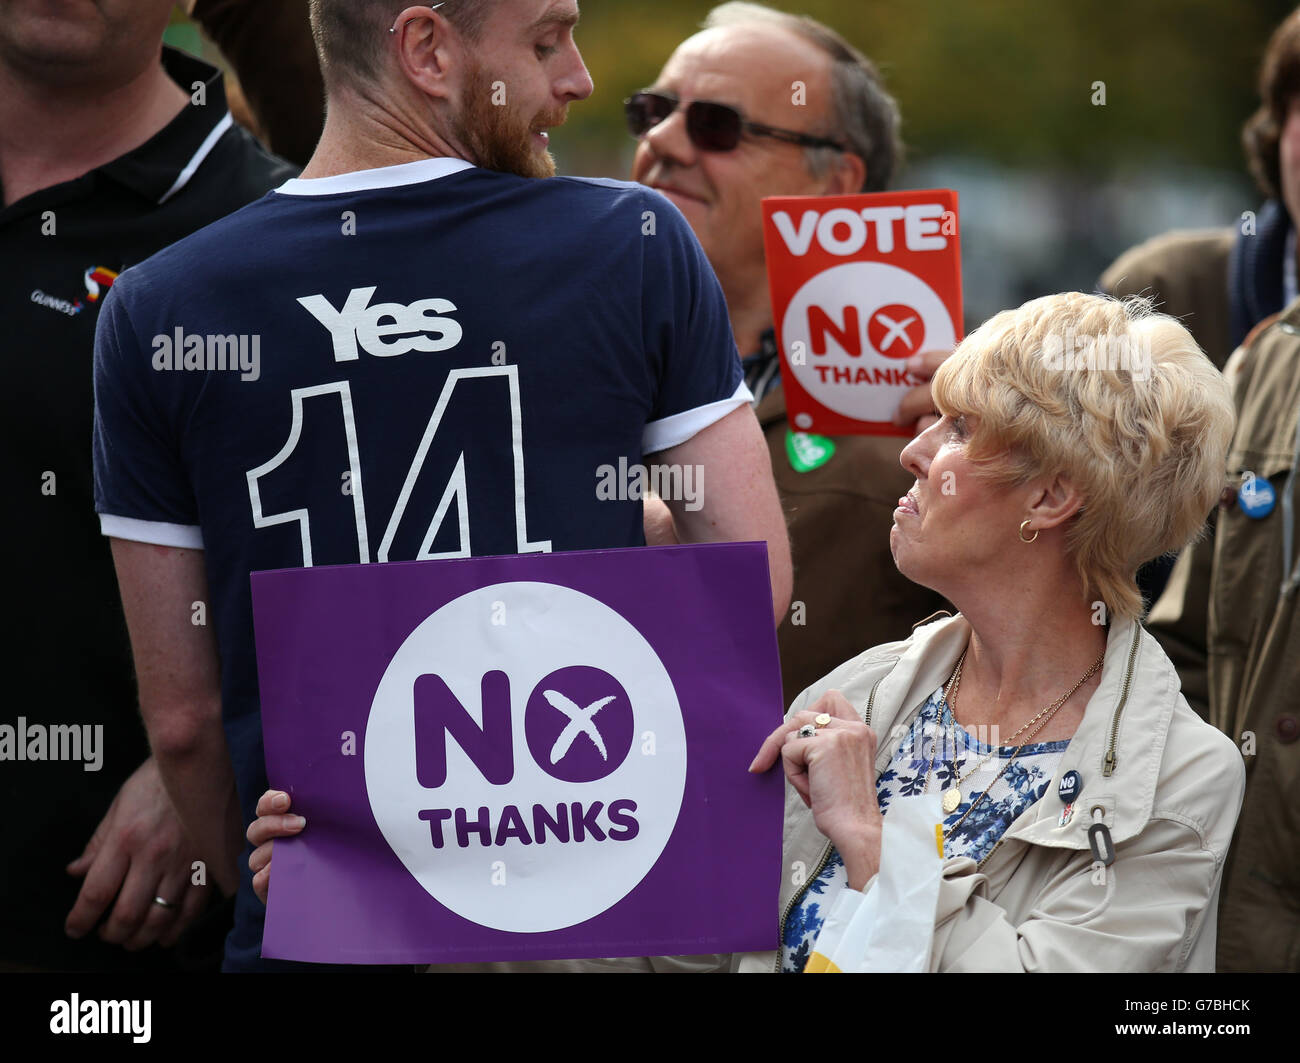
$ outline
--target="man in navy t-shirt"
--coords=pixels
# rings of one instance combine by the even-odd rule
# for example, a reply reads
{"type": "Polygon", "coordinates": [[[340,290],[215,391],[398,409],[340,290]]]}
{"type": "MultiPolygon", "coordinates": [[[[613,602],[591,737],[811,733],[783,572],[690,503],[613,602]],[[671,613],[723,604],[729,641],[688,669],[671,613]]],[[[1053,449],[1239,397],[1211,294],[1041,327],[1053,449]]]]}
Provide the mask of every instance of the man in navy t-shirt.
{"type": "Polygon", "coordinates": [[[137,665],[142,710],[167,787],[195,837],[222,873],[240,872],[236,925],[227,944],[227,969],[259,969],[263,909],[252,893],[241,835],[266,787],[248,573],[285,567],[631,546],[645,543],[640,499],[600,497],[598,469],[646,461],[703,468],[703,494],[657,507],[652,541],[768,540],[776,617],[789,598],[789,549],[765,446],[749,404],[720,288],[686,222],[666,199],[638,185],[553,177],[544,132],[592,88],[573,39],[575,0],[449,1],[434,10],[375,0],[320,0],[313,19],[329,94],[326,132],[302,177],[122,274],[102,309],[96,344],[95,505],[112,543],[137,665]]]}

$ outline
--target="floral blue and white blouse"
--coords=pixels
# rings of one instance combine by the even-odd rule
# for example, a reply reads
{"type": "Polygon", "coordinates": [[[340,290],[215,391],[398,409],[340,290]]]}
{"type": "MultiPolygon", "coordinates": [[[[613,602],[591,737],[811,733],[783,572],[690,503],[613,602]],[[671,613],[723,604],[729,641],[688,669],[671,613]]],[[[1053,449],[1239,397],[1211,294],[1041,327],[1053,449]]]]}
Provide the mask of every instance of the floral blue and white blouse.
{"type": "MultiPolygon", "coordinates": [[[[1014,819],[1041,798],[1054,777],[1069,740],[1027,744],[997,781],[993,781],[1017,747],[999,745],[999,736],[981,727],[973,735],[956,723],[943,700],[942,685],[929,697],[877,783],[877,797],[882,815],[886,815],[892,798],[947,791],[961,777],[962,802],[944,821],[946,857],[985,858],[1014,819]],[[971,809],[971,804],[993,783],[987,794],[971,809]]],[[[849,883],[839,852],[832,848],[829,860],[786,918],[782,943],[782,972],[802,973],[834,896],[849,883]]]]}

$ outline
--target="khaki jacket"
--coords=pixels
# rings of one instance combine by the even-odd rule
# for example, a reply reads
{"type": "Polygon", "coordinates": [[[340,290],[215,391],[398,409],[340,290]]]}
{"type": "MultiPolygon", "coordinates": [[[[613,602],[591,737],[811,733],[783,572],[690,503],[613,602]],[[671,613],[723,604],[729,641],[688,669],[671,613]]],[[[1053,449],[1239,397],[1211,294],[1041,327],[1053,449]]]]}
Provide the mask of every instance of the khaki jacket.
{"type": "Polygon", "coordinates": [[[899,437],[852,436],[834,437],[835,452],[829,461],[804,473],[794,469],[786,449],[787,421],[783,389],[778,386],[766,394],[755,410],[770,451],[773,471],[790,536],[793,566],[793,608],[777,631],[783,680],[784,704],[788,706],[801,691],[865,647],[905,638],[914,623],[948,606],[940,595],[905,578],[894,565],[889,538],[898,499],[912,487],[916,478],[901,467],[900,454],[907,440],[899,437]]]}
{"type": "Polygon", "coordinates": [[[1099,283],[1101,289],[1117,297],[1141,295],[1153,298],[1157,310],[1179,319],[1217,368],[1222,369],[1232,351],[1229,281],[1229,260],[1236,237],[1236,229],[1228,227],[1214,230],[1178,231],[1161,235],[1125,252],[1103,274],[1099,283]]]}
{"type": "MultiPolygon", "coordinates": [[[[1100,682],[1045,797],[1021,814],[979,866],[968,858],[946,860],[936,914],[931,963],[932,971],[1213,971],[1219,881],[1245,784],[1242,758],[1233,743],[1194,714],[1180,694],[1177,673],[1154,639],[1135,621],[1112,623],[1100,682]],[[1094,808],[1109,831],[1116,860],[1102,875],[1096,871],[1088,834],[1094,808]],[[1057,782],[1071,768],[1080,772],[1083,783],[1070,823],[1058,827],[1057,782]]],[[[971,632],[961,615],[920,626],[910,639],[863,652],[802,693],[790,711],[799,712],[828,690],[839,689],[880,736],[876,773],[885,769],[920,706],[949,676],[971,632]]],[[[795,792],[787,786],[779,909],[781,922],[829,857],[830,845],[795,792]]],[[[779,954],[774,951],[739,955],[483,965],[476,969],[600,971],[626,970],[774,972],[779,954]]]]}
{"type": "MultiPolygon", "coordinates": [[[[1112,623],[1100,683],[1044,797],[1015,820],[985,860],[947,859],[936,914],[931,964],[933,971],[1209,971],[1214,969],[1215,917],[1220,877],[1244,787],[1242,759],[1234,744],[1196,716],[1181,697],[1176,671],[1153,638],[1134,621],[1112,623]],[[1116,856],[1104,875],[1096,874],[1088,835],[1095,809],[1108,829],[1116,856]],[[1070,823],[1057,826],[1062,805],[1055,793],[1061,775],[1074,768],[1084,780],[1070,823]]],[[[827,690],[839,689],[881,736],[876,771],[885,769],[921,704],[947,679],[968,639],[970,626],[961,615],[921,626],[908,641],[874,648],[842,666],[800,696],[791,711],[803,710],[827,690]]],[[[788,790],[784,838],[784,877],[780,900],[782,920],[829,857],[830,846],[795,792],[788,790]]],[[[738,970],[775,970],[776,952],[737,958],[738,970]]]]}
{"type": "Polygon", "coordinates": [[[1232,484],[1240,484],[1245,471],[1269,482],[1278,497],[1273,511],[1262,519],[1250,519],[1236,503],[1219,507],[1215,536],[1184,552],[1151,616],[1152,631],[1190,663],[1189,671],[1206,685],[1206,718],[1244,748],[1248,786],[1239,829],[1225,869],[1218,960],[1219,969],[1235,971],[1300,971],[1300,740],[1300,579],[1294,556],[1300,549],[1294,526],[1298,491],[1291,473],[1300,463],[1300,305],[1298,301],[1234,355],[1226,367],[1239,419],[1225,469],[1232,484]],[[1289,567],[1284,560],[1288,501],[1291,507],[1292,555],[1289,567]]]}
{"type": "MultiPolygon", "coordinates": [[[[1159,235],[1125,252],[1103,273],[1098,287],[1118,298],[1136,294],[1153,298],[1158,310],[1179,319],[1217,368],[1223,369],[1232,351],[1229,281],[1230,258],[1237,232],[1232,226],[1220,229],[1177,231],[1159,235]]],[[[1190,595],[1186,608],[1173,613],[1167,607],[1149,617],[1149,627],[1178,670],[1186,700],[1203,717],[1207,717],[1209,697],[1205,647],[1205,619],[1207,611],[1211,546],[1185,549],[1169,583],[1181,580],[1180,595],[1190,595]]]]}

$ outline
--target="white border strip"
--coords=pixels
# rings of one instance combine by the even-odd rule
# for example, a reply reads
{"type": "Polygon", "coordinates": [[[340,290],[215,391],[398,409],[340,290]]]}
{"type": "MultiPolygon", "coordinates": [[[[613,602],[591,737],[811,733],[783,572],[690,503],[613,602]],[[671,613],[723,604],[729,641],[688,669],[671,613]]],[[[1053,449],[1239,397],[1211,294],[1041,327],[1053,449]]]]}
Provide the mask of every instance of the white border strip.
{"type": "Polygon", "coordinates": [[[228,111],[208,135],[180,173],[171,187],[158,201],[159,205],[166,202],[187,184],[207,156],[213,149],[219,140],[233,125],[233,118],[228,111]]]}
{"type": "Polygon", "coordinates": [[[320,196],[396,187],[427,182],[469,169],[475,165],[461,158],[439,157],[418,160],[413,162],[310,179],[296,178],[290,179],[273,191],[281,195],[304,196],[320,196]]]}
{"type": "Polygon", "coordinates": [[[643,432],[642,449],[644,454],[654,454],[685,442],[741,406],[749,404],[753,401],[753,396],[743,380],[731,398],[704,405],[646,424],[643,432]]]}
{"type": "Polygon", "coordinates": [[[204,549],[201,527],[149,521],[105,514],[100,514],[101,531],[104,536],[114,538],[163,546],[192,549],[204,549]]]}
{"type": "Polygon", "coordinates": [[[1283,263],[1284,270],[1283,279],[1283,306],[1289,306],[1300,294],[1297,288],[1297,268],[1296,259],[1297,237],[1296,227],[1292,225],[1288,230],[1285,241],[1283,263]]]}

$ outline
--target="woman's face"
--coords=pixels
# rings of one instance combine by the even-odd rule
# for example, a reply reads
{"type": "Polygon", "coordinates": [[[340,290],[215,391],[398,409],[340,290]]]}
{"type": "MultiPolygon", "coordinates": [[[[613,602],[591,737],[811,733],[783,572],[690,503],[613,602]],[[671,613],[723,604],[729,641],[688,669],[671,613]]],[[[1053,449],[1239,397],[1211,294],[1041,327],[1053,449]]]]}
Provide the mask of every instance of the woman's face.
{"type": "Polygon", "coordinates": [[[952,592],[974,576],[976,583],[994,569],[1012,564],[1020,522],[1025,519],[1027,506],[1026,490],[991,484],[984,480],[965,452],[977,421],[971,416],[946,416],[910,442],[901,452],[901,465],[915,476],[916,484],[900,502],[890,534],[891,553],[901,574],[952,599],[952,592]]]}

